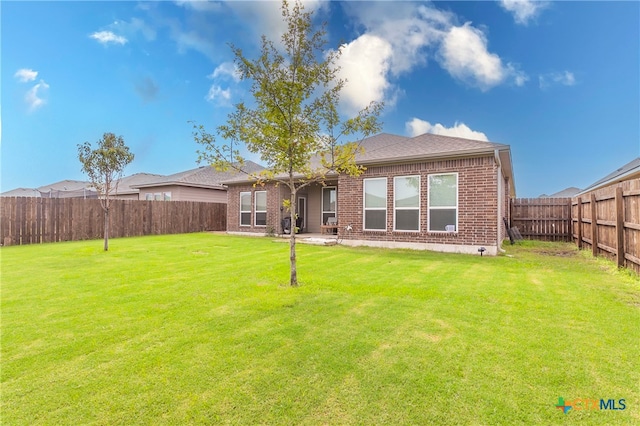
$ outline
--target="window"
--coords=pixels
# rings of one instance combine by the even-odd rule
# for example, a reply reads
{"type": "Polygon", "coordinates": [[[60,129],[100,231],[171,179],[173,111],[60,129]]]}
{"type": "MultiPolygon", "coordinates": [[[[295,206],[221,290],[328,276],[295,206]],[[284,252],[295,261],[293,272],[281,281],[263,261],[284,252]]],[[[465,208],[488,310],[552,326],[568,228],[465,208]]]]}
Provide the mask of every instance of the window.
{"type": "Polygon", "coordinates": [[[420,176],[394,177],[394,208],[395,218],[394,229],[402,231],[419,231],[419,224],[420,214],[419,210],[420,196],[420,176]]]}
{"type": "Polygon", "coordinates": [[[364,230],[386,230],[387,202],[387,178],[372,178],[370,179],[364,179],[364,230]]]}
{"type": "Polygon", "coordinates": [[[251,192],[240,192],[240,226],[251,226],[251,192]]]}
{"type": "Polygon", "coordinates": [[[164,192],[160,193],[145,193],[145,200],[148,201],[171,201],[171,192],[164,192]]]}
{"type": "Polygon", "coordinates": [[[328,219],[331,217],[336,217],[336,206],[337,202],[336,191],[336,187],[324,187],[322,190],[322,223],[327,224],[328,219]]]}
{"type": "Polygon", "coordinates": [[[428,220],[429,226],[429,231],[458,231],[457,217],[458,205],[458,176],[456,172],[451,174],[429,175],[428,187],[429,216],[428,220]]]}
{"type": "Polygon", "coordinates": [[[255,191],[255,226],[266,226],[267,208],[267,191],[255,191]]]}

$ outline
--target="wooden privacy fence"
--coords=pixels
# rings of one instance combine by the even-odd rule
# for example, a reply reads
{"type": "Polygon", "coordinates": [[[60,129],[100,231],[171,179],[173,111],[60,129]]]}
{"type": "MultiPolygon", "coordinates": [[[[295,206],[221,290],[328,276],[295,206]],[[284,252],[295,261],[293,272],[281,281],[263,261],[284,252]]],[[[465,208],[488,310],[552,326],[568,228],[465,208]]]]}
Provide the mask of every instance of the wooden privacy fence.
{"type": "Polygon", "coordinates": [[[517,198],[511,200],[511,227],[517,227],[524,239],[530,239],[552,241],[571,241],[572,235],[571,204],[571,198],[517,198]]]}
{"type": "MultiPolygon", "coordinates": [[[[104,218],[99,199],[68,198],[2,197],[0,201],[0,243],[4,245],[17,244],[29,244],[49,242],[95,239],[103,238],[104,228],[104,218]]],[[[183,201],[143,201],[114,199],[110,209],[110,238],[159,234],[170,234],[209,231],[226,231],[226,204],[183,201]]]]}
{"type": "Polygon", "coordinates": [[[572,199],[572,217],[574,230],[573,235],[579,248],[591,250],[594,256],[602,255],[614,259],[619,266],[623,266],[640,273],[640,178],[623,182],[572,199]]]}

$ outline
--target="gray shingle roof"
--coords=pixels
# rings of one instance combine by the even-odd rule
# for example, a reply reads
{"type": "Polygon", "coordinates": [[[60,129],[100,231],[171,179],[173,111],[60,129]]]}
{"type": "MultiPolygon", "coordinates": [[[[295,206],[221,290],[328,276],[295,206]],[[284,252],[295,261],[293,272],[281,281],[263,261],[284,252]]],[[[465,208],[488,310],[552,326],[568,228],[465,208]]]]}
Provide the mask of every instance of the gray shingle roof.
{"type": "MultiPolygon", "coordinates": [[[[365,139],[360,142],[365,151],[356,155],[356,163],[364,165],[369,165],[390,163],[411,162],[428,159],[467,156],[493,153],[497,150],[501,152],[501,161],[509,164],[504,164],[507,175],[512,177],[510,150],[509,145],[431,134],[425,134],[414,137],[408,137],[386,133],[382,133],[365,139]]],[[[241,176],[224,182],[229,184],[247,182],[246,178],[241,176]]],[[[320,167],[320,162],[318,157],[311,157],[311,167],[320,167]]]]}
{"type": "Polygon", "coordinates": [[[494,143],[426,133],[415,137],[405,137],[387,134],[380,134],[364,140],[361,144],[365,151],[356,157],[356,161],[361,164],[366,164],[382,162],[398,162],[446,156],[456,156],[469,154],[475,152],[490,152],[496,149],[510,149],[507,145],[494,143]]]}
{"type": "MultiPolygon", "coordinates": [[[[223,188],[222,182],[232,179],[239,176],[238,171],[230,170],[224,172],[218,171],[213,166],[202,166],[197,168],[154,179],[142,184],[131,185],[134,188],[141,188],[170,185],[191,186],[209,188],[223,188]]],[[[249,173],[255,173],[265,168],[251,161],[246,161],[243,169],[249,173]]]]}
{"type": "Polygon", "coordinates": [[[7,197],[41,197],[40,193],[37,189],[31,188],[17,188],[12,190],[6,191],[0,194],[0,196],[7,197]]]}
{"type": "Polygon", "coordinates": [[[132,186],[140,185],[160,179],[164,177],[163,175],[146,173],[137,173],[132,175],[123,177],[119,180],[118,185],[117,194],[121,195],[126,194],[135,194],[140,193],[138,189],[132,186]]]}
{"type": "Polygon", "coordinates": [[[39,187],[36,189],[42,192],[55,191],[72,191],[81,190],[90,187],[91,183],[87,181],[71,180],[64,180],[39,187]]]}
{"type": "Polygon", "coordinates": [[[579,193],[582,189],[575,187],[569,187],[550,195],[545,194],[541,194],[538,198],[569,198],[574,196],[579,193]]]}
{"type": "Polygon", "coordinates": [[[629,179],[633,177],[640,176],[640,157],[638,157],[592,184],[583,190],[580,194],[581,194],[624,180],[629,179]]]}

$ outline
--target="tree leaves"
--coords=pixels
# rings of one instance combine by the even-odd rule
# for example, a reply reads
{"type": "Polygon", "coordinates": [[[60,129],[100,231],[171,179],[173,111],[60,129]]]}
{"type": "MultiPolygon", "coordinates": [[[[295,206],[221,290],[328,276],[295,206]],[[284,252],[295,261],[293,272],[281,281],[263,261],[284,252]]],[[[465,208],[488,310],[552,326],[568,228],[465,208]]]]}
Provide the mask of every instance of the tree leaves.
{"type": "MultiPolygon", "coordinates": [[[[237,67],[242,80],[251,81],[252,104],[238,103],[225,124],[218,126],[214,135],[206,131],[202,125],[193,124],[194,140],[204,148],[198,151],[198,161],[206,161],[223,171],[229,168],[244,172],[239,147],[244,144],[248,152],[259,155],[267,169],[251,175],[257,185],[272,182],[285,185],[290,189],[290,199],[282,204],[290,211],[291,217],[296,217],[296,194],[298,190],[313,183],[323,183],[328,174],[340,173],[357,176],[366,169],[356,164],[356,155],[361,151],[360,142],[365,138],[380,131],[381,125],[378,119],[383,107],[381,103],[373,102],[354,117],[343,119],[339,112],[340,93],[346,81],[338,78],[340,49],[326,49],[326,24],[315,30],[312,24],[312,13],[304,11],[303,3],[298,0],[291,5],[286,0],[282,1],[282,16],[288,27],[279,45],[262,36],[260,55],[255,59],[247,58],[241,49],[231,45],[237,67]],[[223,140],[218,141],[216,135],[223,140]]],[[[291,274],[290,285],[297,286],[295,243],[295,232],[291,232],[290,244],[291,274]]]]}
{"type": "Polygon", "coordinates": [[[125,144],[123,138],[112,133],[104,133],[102,138],[97,143],[98,145],[94,150],[89,142],[78,145],[78,158],[82,165],[82,170],[88,177],[92,185],[98,193],[101,205],[105,213],[105,220],[104,249],[108,251],[108,216],[110,205],[110,198],[111,194],[117,192],[118,181],[122,176],[123,171],[126,166],[133,161],[134,155],[125,144]]]}

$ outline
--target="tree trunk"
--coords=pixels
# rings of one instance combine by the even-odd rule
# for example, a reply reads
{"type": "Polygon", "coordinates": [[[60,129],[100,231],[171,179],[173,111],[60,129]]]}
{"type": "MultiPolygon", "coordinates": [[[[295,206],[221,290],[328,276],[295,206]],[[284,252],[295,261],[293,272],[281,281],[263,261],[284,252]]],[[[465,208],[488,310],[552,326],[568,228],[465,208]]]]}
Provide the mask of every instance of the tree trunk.
{"type": "Polygon", "coordinates": [[[296,257],[296,226],[297,222],[296,203],[296,195],[297,193],[294,182],[291,179],[291,183],[290,208],[291,219],[290,230],[290,286],[294,287],[298,286],[297,274],[296,257]]]}
{"type": "Polygon", "coordinates": [[[109,226],[110,221],[109,218],[109,209],[108,207],[104,209],[104,251],[108,251],[109,226]]]}

